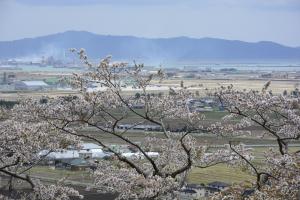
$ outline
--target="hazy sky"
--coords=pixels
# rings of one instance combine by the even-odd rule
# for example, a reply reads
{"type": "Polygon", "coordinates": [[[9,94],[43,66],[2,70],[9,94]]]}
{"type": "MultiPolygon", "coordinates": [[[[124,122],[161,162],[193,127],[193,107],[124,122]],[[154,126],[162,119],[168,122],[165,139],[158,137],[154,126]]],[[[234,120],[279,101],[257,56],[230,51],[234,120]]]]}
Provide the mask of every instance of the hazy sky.
{"type": "Polygon", "coordinates": [[[206,37],[212,37],[237,40],[241,40],[253,42],[267,40],[291,46],[300,46],[300,0],[0,0],[0,41],[20,39],[26,37],[32,37],[71,30],[84,30],[100,34],[121,35],[130,35],[146,37],[165,37],[188,36],[197,38],[206,37]]]}

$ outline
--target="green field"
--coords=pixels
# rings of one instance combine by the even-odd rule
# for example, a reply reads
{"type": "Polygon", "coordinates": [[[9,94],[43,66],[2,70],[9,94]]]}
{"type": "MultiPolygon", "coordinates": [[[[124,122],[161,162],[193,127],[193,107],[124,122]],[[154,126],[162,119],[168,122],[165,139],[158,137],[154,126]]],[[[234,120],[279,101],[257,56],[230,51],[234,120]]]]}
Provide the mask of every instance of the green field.
{"type": "MultiPolygon", "coordinates": [[[[203,183],[206,184],[215,181],[220,181],[225,182],[230,184],[233,183],[237,183],[248,180],[253,180],[254,177],[250,175],[246,172],[244,172],[239,169],[228,167],[224,164],[218,164],[218,165],[203,169],[199,168],[193,168],[189,175],[187,179],[189,183],[195,183],[199,184],[203,183]]],[[[73,171],[61,169],[52,169],[47,166],[37,166],[30,170],[29,174],[34,177],[38,177],[46,181],[53,181],[61,179],[65,177],[66,183],[71,182],[77,185],[86,184],[92,184],[92,179],[87,171],[73,171]]]]}
{"type": "Polygon", "coordinates": [[[242,171],[241,169],[228,167],[226,164],[220,164],[207,168],[194,168],[188,176],[188,182],[191,183],[195,183],[199,184],[203,183],[206,184],[215,181],[219,181],[231,184],[234,183],[238,183],[249,180],[254,180],[255,177],[251,175],[247,172],[242,171]]]}
{"type": "Polygon", "coordinates": [[[29,174],[36,176],[47,177],[55,179],[59,179],[58,180],[64,177],[65,177],[69,180],[75,180],[73,181],[79,180],[83,180],[84,182],[90,180],[89,176],[90,176],[88,171],[74,171],[63,169],[54,169],[50,167],[46,166],[36,166],[29,171],[29,174]]]}
{"type": "MultiPolygon", "coordinates": [[[[203,183],[206,184],[215,181],[220,181],[231,184],[234,183],[238,183],[246,181],[251,181],[256,178],[248,172],[250,171],[243,171],[242,169],[230,167],[225,164],[219,164],[214,166],[206,168],[193,168],[187,178],[188,183],[195,183],[199,184],[203,183]]],[[[62,169],[53,169],[47,166],[38,166],[31,169],[29,173],[33,176],[42,178],[46,181],[53,181],[58,180],[62,178],[66,178],[67,182],[77,185],[91,184],[92,180],[89,173],[86,171],[73,171],[62,169]]],[[[252,161],[255,166],[260,167],[264,152],[269,148],[267,147],[254,147],[253,150],[254,160],[252,161]]],[[[300,149],[300,147],[291,147],[289,151],[294,152],[300,149]]]]}
{"type": "MultiPolygon", "coordinates": [[[[191,183],[204,183],[204,184],[215,181],[220,181],[225,182],[231,184],[255,179],[256,178],[247,171],[243,171],[242,169],[238,168],[229,167],[225,164],[219,164],[208,168],[194,168],[191,172],[188,177],[188,181],[191,183]]],[[[262,162],[264,158],[264,152],[268,150],[268,147],[255,147],[252,151],[254,158],[255,159],[251,162],[258,168],[262,166],[262,162]]],[[[290,152],[295,152],[300,149],[300,145],[297,147],[291,147],[289,148],[290,152]]],[[[277,147],[271,147],[275,150],[277,150],[277,147]]]]}

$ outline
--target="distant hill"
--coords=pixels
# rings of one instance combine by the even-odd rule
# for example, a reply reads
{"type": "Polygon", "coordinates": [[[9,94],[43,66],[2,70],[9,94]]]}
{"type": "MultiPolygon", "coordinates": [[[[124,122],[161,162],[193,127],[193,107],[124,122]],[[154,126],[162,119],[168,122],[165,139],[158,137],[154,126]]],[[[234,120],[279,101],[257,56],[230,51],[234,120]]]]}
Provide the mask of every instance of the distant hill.
{"type": "Polygon", "coordinates": [[[116,59],[134,60],[135,59],[181,61],[214,60],[278,60],[282,59],[287,60],[300,60],[300,48],[294,48],[285,46],[271,42],[264,42],[252,43],[240,41],[209,38],[205,38],[197,39],[185,37],[151,39],[128,36],[121,36],[99,35],[83,31],[66,31],[68,32],[54,34],[40,37],[23,39],[12,41],[6,41],[0,42],[0,58],[12,58],[39,55],[50,55],[63,56],[66,51],[70,48],[85,48],[91,58],[99,58],[108,55],[112,55],[116,59]]]}

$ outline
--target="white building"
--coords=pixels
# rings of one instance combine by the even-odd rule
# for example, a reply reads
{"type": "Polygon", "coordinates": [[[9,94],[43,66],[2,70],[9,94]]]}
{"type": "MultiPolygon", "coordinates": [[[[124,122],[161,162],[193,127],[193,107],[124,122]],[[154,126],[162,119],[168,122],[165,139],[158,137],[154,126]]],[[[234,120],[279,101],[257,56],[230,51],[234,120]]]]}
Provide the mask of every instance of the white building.
{"type": "MultiPolygon", "coordinates": [[[[133,153],[130,152],[126,153],[122,153],[121,155],[127,158],[134,157],[142,159],[144,158],[144,156],[141,152],[133,153]]],[[[157,152],[145,152],[146,155],[152,158],[155,158],[159,156],[159,153],[157,152]]]]}
{"type": "Polygon", "coordinates": [[[107,153],[103,152],[102,147],[96,144],[92,143],[84,143],[80,145],[80,150],[78,151],[79,157],[84,159],[91,158],[102,158],[108,155],[107,153]]]}
{"type": "Polygon", "coordinates": [[[52,160],[57,160],[68,159],[72,159],[79,158],[79,154],[77,150],[70,150],[60,149],[62,150],[57,150],[49,153],[49,150],[43,150],[38,153],[38,156],[46,156],[47,159],[52,160]]]}
{"type": "Polygon", "coordinates": [[[43,90],[49,88],[49,85],[43,81],[19,81],[15,83],[15,90],[43,90]]]}
{"type": "Polygon", "coordinates": [[[56,150],[52,152],[48,153],[50,152],[47,150],[40,151],[38,154],[38,156],[46,156],[49,160],[53,160],[72,159],[81,158],[85,159],[94,158],[102,158],[110,155],[102,150],[102,148],[98,145],[91,143],[84,143],[79,146],[81,147],[77,149],[73,148],[63,149],[56,150]]]}

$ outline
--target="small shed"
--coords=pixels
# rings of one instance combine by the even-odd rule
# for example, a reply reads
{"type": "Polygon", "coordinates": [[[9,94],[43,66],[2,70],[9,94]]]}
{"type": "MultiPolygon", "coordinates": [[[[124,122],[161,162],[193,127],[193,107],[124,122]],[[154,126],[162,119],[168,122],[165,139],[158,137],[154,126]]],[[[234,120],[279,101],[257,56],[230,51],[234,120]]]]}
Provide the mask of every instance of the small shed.
{"type": "Polygon", "coordinates": [[[84,170],[90,167],[89,163],[85,160],[81,158],[76,158],[78,159],[72,159],[69,164],[70,165],[70,169],[74,171],[77,171],[84,170]]]}

